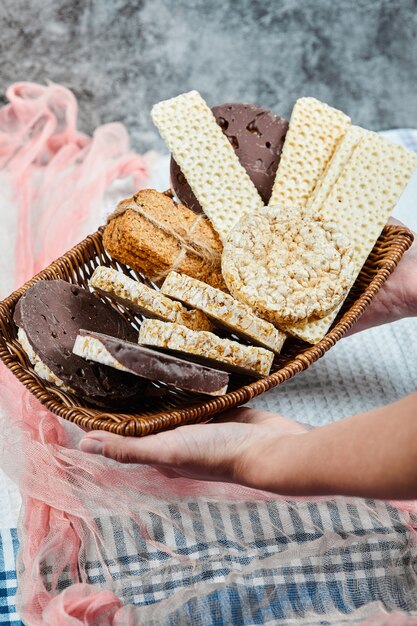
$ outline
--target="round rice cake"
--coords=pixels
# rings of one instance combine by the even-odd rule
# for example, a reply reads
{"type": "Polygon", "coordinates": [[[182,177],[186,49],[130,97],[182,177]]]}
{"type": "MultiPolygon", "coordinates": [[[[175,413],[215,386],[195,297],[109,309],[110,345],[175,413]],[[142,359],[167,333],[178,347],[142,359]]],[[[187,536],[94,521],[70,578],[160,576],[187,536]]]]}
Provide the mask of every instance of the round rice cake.
{"type": "Polygon", "coordinates": [[[354,269],[349,241],[338,231],[337,226],[301,208],[266,207],[253,214],[246,214],[234,228],[224,247],[222,258],[222,272],[226,283],[232,295],[248,305],[262,317],[277,325],[288,325],[312,317],[323,317],[343,300],[353,281],[354,269]]]}

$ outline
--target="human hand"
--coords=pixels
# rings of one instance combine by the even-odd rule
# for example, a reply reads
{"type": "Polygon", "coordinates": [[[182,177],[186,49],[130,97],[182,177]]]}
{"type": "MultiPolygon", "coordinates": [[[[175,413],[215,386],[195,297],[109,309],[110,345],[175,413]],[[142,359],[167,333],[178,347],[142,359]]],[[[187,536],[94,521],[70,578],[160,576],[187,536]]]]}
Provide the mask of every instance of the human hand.
{"type": "MultiPolygon", "coordinates": [[[[347,334],[350,335],[365,329],[401,319],[407,317],[417,316],[417,233],[413,233],[415,237],[413,244],[405,253],[394,272],[390,275],[364,313],[357,322],[347,334]]],[[[391,217],[389,224],[404,226],[401,222],[391,217]]]]}
{"type": "Polygon", "coordinates": [[[259,465],[255,459],[261,458],[264,449],[284,442],[285,438],[304,432],[304,427],[279,415],[249,408],[238,408],[227,412],[216,422],[182,426],[172,430],[141,438],[119,436],[105,431],[91,431],[80,441],[80,450],[101,455],[123,463],[137,463],[151,465],[169,477],[183,477],[211,481],[234,482],[256,487],[261,484],[256,472],[259,465]]]}
{"type": "Polygon", "coordinates": [[[209,481],[232,482],[282,495],[296,496],[341,495],[388,499],[415,499],[417,495],[417,449],[416,392],[398,402],[344,419],[307,432],[301,425],[275,414],[247,408],[235,409],[222,415],[221,419],[230,421],[186,426],[142,438],[123,437],[102,431],[89,432],[81,441],[80,447],[83,451],[102,455],[123,463],[141,463],[153,466],[165,475],[173,478],[182,477],[209,481]]]}

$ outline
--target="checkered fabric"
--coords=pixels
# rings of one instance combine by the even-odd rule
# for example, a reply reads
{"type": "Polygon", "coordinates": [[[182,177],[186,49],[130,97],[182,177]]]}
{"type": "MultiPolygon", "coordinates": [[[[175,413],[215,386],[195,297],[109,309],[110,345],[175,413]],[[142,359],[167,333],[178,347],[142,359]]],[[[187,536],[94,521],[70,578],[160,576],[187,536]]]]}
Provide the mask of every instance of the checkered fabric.
{"type": "MultiPolygon", "coordinates": [[[[157,511],[142,509],[140,518],[148,533],[146,540],[140,527],[131,520],[116,516],[95,520],[97,537],[102,541],[91,541],[80,557],[86,564],[87,582],[99,585],[112,583],[112,588],[125,604],[135,605],[140,623],[173,625],[188,624],[199,626],[227,624],[334,624],[359,623],[382,605],[389,611],[399,610],[417,616],[416,578],[417,574],[417,516],[380,502],[341,498],[311,502],[282,501],[234,502],[213,502],[200,498],[184,500],[177,504],[163,503],[157,511]],[[99,555],[104,556],[105,569],[99,555]]],[[[0,529],[0,624],[21,624],[15,609],[16,580],[15,561],[18,544],[16,529],[0,529]]],[[[388,138],[417,150],[417,131],[405,129],[383,133],[388,138]]],[[[60,590],[73,583],[66,572],[59,581],[60,590]]],[[[49,564],[44,562],[42,573],[46,581],[51,580],[49,564]]]]}
{"type": "Polygon", "coordinates": [[[17,615],[15,603],[17,584],[16,568],[15,563],[18,547],[17,531],[14,527],[13,529],[4,529],[0,530],[0,626],[6,626],[11,625],[15,626],[20,625],[24,626],[17,615]]]}
{"type": "MultiPolygon", "coordinates": [[[[161,505],[157,513],[142,511],[141,522],[151,534],[145,541],[138,526],[131,521],[116,517],[96,520],[98,541],[91,542],[81,559],[87,563],[87,582],[104,586],[109,573],[115,592],[124,603],[138,605],[138,615],[145,624],[192,625],[224,624],[309,623],[319,617],[321,624],[336,623],[359,608],[379,601],[390,611],[399,610],[417,614],[416,573],[417,545],[413,535],[417,528],[417,516],[404,513],[385,503],[368,500],[338,498],[312,502],[278,501],[218,503],[200,499],[183,501],[179,506],[161,505]],[[164,604],[163,612],[159,615],[157,602],[172,597],[172,606],[164,604]],[[104,559],[107,571],[102,566],[97,550],[104,559]],[[156,545],[167,546],[175,556],[156,545]]],[[[60,580],[60,590],[72,582],[67,573],[60,580]]],[[[51,570],[45,562],[43,573],[47,581],[51,570]]]]}

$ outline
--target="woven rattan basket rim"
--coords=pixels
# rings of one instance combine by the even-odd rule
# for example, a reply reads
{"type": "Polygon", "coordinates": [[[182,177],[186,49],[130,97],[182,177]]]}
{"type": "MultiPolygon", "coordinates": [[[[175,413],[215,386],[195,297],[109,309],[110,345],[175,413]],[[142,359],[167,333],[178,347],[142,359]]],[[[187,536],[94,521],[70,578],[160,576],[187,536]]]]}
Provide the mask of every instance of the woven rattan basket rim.
{"type": "MultiPolygon", "coordinates": [[[[17,378],[52,412],[85,428],[102,428],[127,435],[143,435],[180,424],[205,420],[211,416],[225,410],[245,403],[257,396],[291,378],[296,374],[304,370],[321,357],[350,329],[364,311],[413,241],[413,234],[405,226],[385,226],[382,236],[387,250],[387,257],[366,289],[339,321],[319,343],[306,349],[277,371],[266,377],[243,386],[222,396],[198,401],[195,406],[166,410],[147,415],[106,412],[78,406],[71,407],[65,406],[55,399],[60,395],[58,389],[53,395],[45,390],[26,370],[9,350],[2,331],[0,335],[0,357],[17,378]],[[392,241],[386,241],[391,236],[392,241]]],[[[69,268],[78,268],[90,260],[87,251],[91,245],[99,256],[102,252],[102,229],[99,229],[51,264],[0,303],[0,323],[9,319],[16,303],[22,294],[32,285],[39,280],[55,278],[69,268]]],[[[371,261],[367,261],[378,266],[378,259],[371,261]]]]}

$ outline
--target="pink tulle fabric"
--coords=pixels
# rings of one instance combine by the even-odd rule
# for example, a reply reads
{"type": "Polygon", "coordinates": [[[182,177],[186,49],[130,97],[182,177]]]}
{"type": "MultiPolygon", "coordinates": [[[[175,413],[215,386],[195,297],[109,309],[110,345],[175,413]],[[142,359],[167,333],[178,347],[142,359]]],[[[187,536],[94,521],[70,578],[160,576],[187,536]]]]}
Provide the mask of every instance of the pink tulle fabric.
{"type": "Polygon", "coordinates": [[[128,135],[124,126],[118,123],[107,124],[98,128],[91,138],[77,130],[77,103],[72,92],[58,85],[44,86],[26,83],[19,83],[11,86],[6,93],[10,104],[0,109],[0,169],[6,169],[11,174],[18,201],[18,228],[15,255],[16,262],[15,285],[20,285],[92,231],[92,222],[106,190],[114,180],[132,175],[134,183],[133,188],[143,186],[147,175],[145,162],[143,158],[130,152],[128,135]]]}
{"type": "MultiPolygon", "coordinates": [[[[76,445],[81,432],[50,413],[0,364],[1,466],[20,487],[23,503],[19,526],[21,545],[18,562],[19,585],[18,606],[24,623],[32,626],[126,626],[142,623],[162,623],[170,599],[164,599],[155,613],[147,612],[147,607],[134,607],[122,601],[106,560],[101,557],[105,581],[96,586],[88,582],[85,569],[87,542],[101,555],[103,549],[99,518],[106,519],[113,514],[137,525],[143,538],[153,547],[175,557],[179,565],[189,566],[192,559],[160,543],[146,520],[156,514],[172,525],[166,505],[194,498],[235,501],[263,501],[270,495],[236,486],[185,480],[170,480],[149,467],[125,466],[80,452],[76,445]],[[64,571],[75,583],[57,594],[58,582],[64,571]]],[[[77,130],[77,105],[73,93],[58,85],[43,86],[20,82],[10,87],[7,94],[10,103],[0,110],[0,167],[11,177],[18,214],[15,250],[15,285],[20,285],[97,227],[98,212],[105,192],[115,179],[130,178],[133,190],[145,185],[147,180],[146,160],[130,152],[127,132],[121,124],[107,124],[97,129],[91,138],[77,130]]],[[[381,608],[378,617],[366,624],[406,624],[403,616],[384,616],[381,608]]],[[[292,427],[289,422],[283,420],[283,431],[292,427]]]]}
{"type": "MultiPolygon", "coordinates": [[[[39,404],[1,363],[2,439],[2,467],[19,484],[23,499],[20,533],[22,540],[19,583],[22,615],[28,624],[75,625],[114,624],[122,603],[113,593],[82,583],[73,586],[56,596],[44,588],[39,563],[47,550],[54,554],[52,589],[68,562],[76,569],[82,533],[76,534],[80,519],[91,525],[91,510],[98,511],[105,500],[107,509],[131,515],[133,508],[127,495],[139,483],[142,495],[153,495],[155,470],[144,467],[124,468],[85,454],[72,447],[62,422],[39,404]]],[[[44,86],[19,82],[7,89],[9,104],[0,110],[0,168],[8,170],[12,179],[18,213],[17,234],[15,245],[15,287],[19,286],[89,233],[106,190],[114,180],[131,176],[133,190],[143,186],[148,178],[144,158],[129,152],[128,134],[121,124],[107,124],[97,129],[91,138],[77,130],[77,104],[72,92],[58,85],[44,86]]],[[[224,485],[208,485],[194,481],[171,481],[158,474],[159,494],[174,497],[202,493],[218,497],[223,493],[229,497],[244,498],[245,490],[224,485]]],[[[263,495],[255,492],[251,497],[259,498],[263,495]]]]}

